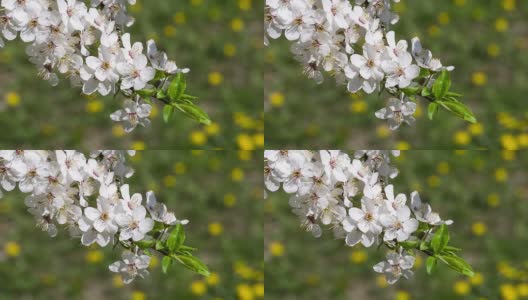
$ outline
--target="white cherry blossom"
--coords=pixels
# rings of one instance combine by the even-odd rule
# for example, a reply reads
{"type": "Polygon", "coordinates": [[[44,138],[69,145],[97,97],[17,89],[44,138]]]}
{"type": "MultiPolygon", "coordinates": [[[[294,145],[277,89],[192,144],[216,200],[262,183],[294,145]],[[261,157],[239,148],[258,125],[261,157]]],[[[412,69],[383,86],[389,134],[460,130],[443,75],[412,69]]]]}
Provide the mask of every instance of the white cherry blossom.
{"type": "Polygon", "coordinates": [[[388,120],[390,130],[394,130],[401,126],[402,123],[406,123],[410,125],[414,124],[415,120],[414,116],[413,116],[416,110],[416,103],[409,101],[401,100],[397,98],[390,98],[388,102],[388,106],[377,111],[375,114],[377,118],[382,119],[388,120]]]}
{"type": "Polygon", "coordinates": [[[389,252],[387,255],[387,261],[380,262],[373,267],[374,271],[376,272],[385,274],[388,283],[393,284],[397,281],[402,277],[409,279],[413,274],[412,268],[414,264],[415,258],[410,255],[403,255],[393,252],[389,252]]]}
{"type": "Polygon", "coordinates": [[[385,246],[399,251],[388,256],[389,261],[375,265],[375,271],[386,274],[391,284],[401,277],[408,278],[412,273],[410,269],[415,260],[401,243],[418,239],[417,230],[421,222],[425,226],[446,224],[451,225],[452,221],[442,221],[438,214],[433,213],[430,206],[421,202],[417,192],[411,192],[411,204],[407,204],[407,196],[403,193],[395,194],[395,187],[391,182],[399,173],[397,168],[391,164],[391,157],[400,155],[399,151],[387,150],[358,150],[351,156],[342,151],[334,150],[311,151],[307,150],[265,150],[264,155],[264,170],[265,192],[279,192],[281,187],[284,192],[290,196],[288,202],[293,212],[298,218],[302,228],[317,238],[323,235],[324,228],[331,228],[335,237],[343,240],[344,244],[351,247],[361,244],[365,247],[371,247],[375,245],[385,246]]]}
{"type": "Polygon", "coordinates": [[[138,276],[142,278],[149,274],[147,269],[150,263],[150,256],[146,255],[137,255],[129,251],[125,251],[122,256],[122,260],[114,263],[109,266],[110,271],[121,274],[124,283],[128,284],[134,280],[138,276]]]}
{"type": "Polygon", "coordinates": [[[139,125],[143,127],[147,127],[150,126],[151,121],[147,118],[150,116],[152,107],[149,104],[138,101],[134,101],[127,99],[124,104],[124,108],[115,112],[111,114],[111,119],[117,122],[125,122],[125,132],[131,132],[139,125]]]}

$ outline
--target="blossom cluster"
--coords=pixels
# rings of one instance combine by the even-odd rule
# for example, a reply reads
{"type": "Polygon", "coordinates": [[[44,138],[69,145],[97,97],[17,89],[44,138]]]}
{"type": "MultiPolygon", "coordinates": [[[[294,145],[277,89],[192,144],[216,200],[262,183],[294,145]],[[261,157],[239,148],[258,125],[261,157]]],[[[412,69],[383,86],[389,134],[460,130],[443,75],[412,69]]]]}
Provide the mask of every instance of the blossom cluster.
{"type": "Polygon", "coordinates": [[[438,214],[432,211],[431,206],[421,201],[417,191],[411,192],[409,204],[407,194],[395,194],[394,186],[389,182],[398,175],[398,170],[390,163],[391,155],[398,156],[400,151],[365,150],[357,151],[351,156],[338,150],[309,151],[305,150],[267,150],[265,154],[264,178],[266,190],[274,193],[281,188],[290,195],[289,203],[293,211],[298,217],[303,227],[317,238],[322,235],[322,225],[331,228],[335,237],[343,240],[350,247],[361,244],[365,247],[384,244],[390,249],[386,261],[375,265],[374,270],[380,273],[385,273],[390,284],[394,283],[401,277],[407,278],[413,274],[411,269],[415,259],[411,249],[402,247],[403,243],[415,242],[419,240],[428,241],[432,238],[434,228],[443,224],[448,225],[452,224],[451,220],[442,220],[438,214]]]}
{"type": "Polygon", "coordinates": [[[129,99],[125,101],[125,109],[112,114],[112,120],[125,122],[126,133],[131,131],[138,125],[147,126],[151,106],[145,103],[135,92],[151,87],[157,71],[167,75],[179,73],[186,73],[190,70],[178,68],[175,62],[168,59],[167,54],[158,50],[153,40],[148,41],[145,48],[141,42],[132,43],[130,35],[125,30],[134,23],[134,19],[127,14],[127,4],[134,5],[136,0],[91,0],[89,4],[76,0],[2,0],[0,12],[0,48],[4,46],[4,39],[10,41],[19,36],[23,42],[29,43],[26,52],[31,62],[37,66],[39,75],[54,86],[60,82],[58,74],[62,74],[70,79],[71,84],[82,88],[83,93],[90,94],[97,92],[103,96],[123,92],[129,99]]]}
{"type": "Polygon", "coordinates": [[[403,123],[412,124],[415,120],[413,116],[416,109],[415,98],[404,92],[406,88],[419,86],[430,87],[434,84],[434,74],[444,70],[449,71],[454,70],[452,66],[444,67],[439,59],[433,57],[431,51],[423,48],[418,37],[412,38],[411,48],[406,40],[397,40],[394,31],[390,31],[390,27],[399,21],[399,17],[391,11],[391,5],[398,0],[266,0],[265,23],[265,44],[269,43],[268,37],[275,40],[284,33],[285,38],[292,42],[291,51],[303,67],[304,73],[318,83],[323,82],[323,71],[334,76],[338,84],[346,85],[348,90],[353,93],[361,90],[368,94],[384,89],[392,96],[387,107],[377,112],[376,116],[381,119],[388,119],[391,130],[395,130],[403,123]],[[427,74],[426,79],[420,74],[427,74]]]}
{"type": "Polygon", "coordinates": [[[3,191],[13,191],[17,186],[21,192],[29,194],[24,200],[29,212],[35,217],[37,225],[52,237],[57,235],[59,227],[64,227],[73,238],[79,238],[83,245],[88,246],[95,243],[102,247],[119,244],[126,249],[122,260],[110,265],[110,271],[122,273],[124,283],[130,283],[137,275],[142,277],[148,273],[147,269],[151,257],[133,244],[146,240],[156,224],[172,225],[187,224],[188,220],[178,220],[173,213],[168,211],[166,205],[158,202],[151,191],[146,194],[146,204],[139,193],[131,194],[129,185],[124,181],[133,175],[134,170],[125,164],[126,155],[134,155],[134,151],[124,151],[112,150],[92,151],[87,157],[82,153],[71,150],[43,151],[34,150],[1,150],[0,155],[0,198],[3,191]]]}

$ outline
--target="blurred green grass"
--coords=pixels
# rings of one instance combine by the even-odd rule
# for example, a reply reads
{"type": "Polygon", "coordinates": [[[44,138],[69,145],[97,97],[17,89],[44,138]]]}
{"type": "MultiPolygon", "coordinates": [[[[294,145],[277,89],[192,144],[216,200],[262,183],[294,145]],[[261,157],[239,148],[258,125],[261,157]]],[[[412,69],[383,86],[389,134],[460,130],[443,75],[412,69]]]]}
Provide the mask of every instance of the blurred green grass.
{"type": "Polygon", "coordinates": [[[453,219],[454,223],[450,228],[452,244],[463,249],[462,256],[470,262],[478,275],[471,280],[458,275],[444,266],[439,266],[433,275],[427,275],[423,257],[416,262],[414,278],[409,280],[402,279],[392,286],[388,286],[381,276],[372,270],[372,266],[384,258],[385,251],[376,251],[375,247],[367,249],[360,247],[351,248],[346,246],[343,241],[334,239],[331,230],[325,230],[321,238],[317,239],[301,229],[297,218],[288,207],[288,195],[283,192],[273,194],[265,201],[265,251],[266,299],[336,299],[369,299],[390,300],[429,299],[433,300],[458,299],[490,300],[495,299],[511,300],[528,298],[528,258],[526,254],[528,243],[528,224],[525,217],[528,213],[528,179],[526,171],[528,166],[527,152],[523,151],[441,151],[409,150],[393,163],[399,168],[400,174],[394,182],[395,192],[409,194],[414,190],[418,190],[423,200],[428,202],[445,219],[453,219]]]}
{"type": "Polygon", "coordinates": [[[79,149],[111,148],[116,149],[197,149],[210,149],[214,148],[251,150],[263,148],[263,127],[262,102],[258,96],[262,94],[262,0],[215,1],[211,0],[162,0],[154,2],[139,0],[137,4],[131,7],[131,13],[136,19],[135,25],[130,29],[134,40],[145,43],[150,37],[156,39],[159,47],[167,52],[170,58],[176,60],[178,66],[192,68],[188,80],[188,90],[200,98],[200,104],[210,115],[214,126],[204,127],[180,114],[169,124],[163,124],[159,105],[151,129],[140,128],[128,136],[109,118],[109,114],[121,107],[121,102],[108,97],[83,97],[79,89],[72,89],[67,78],[57,87],[52,87],[37,77],[37,71],[25,54],[25,46],[20,41],[8,44],[5,48],[0,50],[0,127],[7,131],[0,140],[0,146],[24,148],[59,148],[59,145],[79,149]]]}
{"type": "Polygon", "coordinates": [[[78,240],[69,239],[67,232],[60,232],[56,238],[51,238],[37,228],[32,217],[24,206],[24,195],[18,192],[6,193],[0,203],[0,299],[130,299],[134,300],[151,299],[237,299],[239,295],[252,296],[246,300],[258,299],[264,288],[262,252],[263,229],[262,188],[262,151],[143,151],[133,158],[131,164],[137,172],[130,182],[132,192],[140,192],[144,195],[148,189],[155,190],[159,200],[165,202],[178,218],[188,218],[191,222],[186,227],[188,244],[200,249],[196,254],[207,264],[214,275],[208,279],[196,275],[180,266],[171,268],[167,275],[162,274],[159,262],[150,269],[151,275],[145,279],[138,279],[128,286],[122,286],[120,277],[108,271],[108,265],[119,258],[121,251],[114,251],[110,248],[83,247],[78,240]]]}
{"type": "Polygon", "coordinates": [[[511,0],[487,1],[465,0],[433,1],[403,0],[394,6],[401,18],[395,29],[398,39],[410,40],[414,36],[420,37],[424,46],[432,50],[434,56],[440,58],[445,65],[453,65],[457,68],[453,73],[453,89],[464,94],[463,101],[470,105],[480,123],[473,126],[446,113],[440,113],[433,123],[427,119],[427,107],[422,104],[417,115],[417,123],[414,127],[405,126],[391,134],[385,122],[374,117],[374,112],[384,106],[387,96],[368,95],[360,94],[352,98],[344,86],[336,86],[332,78],[327,77],[321,86],[302,75],[300,65],[294,60],[290,51],[290,43],[283,38],[271,41],[265,52],[265,99],[267,148],[317,148],[442,149],[473,149],[477,148],[502,149],[520,149],[528,147],[528,117],[526,107],[523,100],[528,91],[528,58],[525,54],[528,48],[528,30],[526,17],[528,13],[528,2],[511,0]]]}

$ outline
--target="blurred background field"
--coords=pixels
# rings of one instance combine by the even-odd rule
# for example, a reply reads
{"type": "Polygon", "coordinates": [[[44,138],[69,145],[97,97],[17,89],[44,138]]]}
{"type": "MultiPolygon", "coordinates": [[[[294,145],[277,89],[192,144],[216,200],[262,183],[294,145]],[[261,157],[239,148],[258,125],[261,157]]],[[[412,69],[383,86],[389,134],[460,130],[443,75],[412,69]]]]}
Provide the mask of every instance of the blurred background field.
{"type": "Polygon", "coordinates": [[[137,172],[131,180],[131,191],[144,193],[151,188],[156,192],[159,201],[163,201],[180,218],[188,218],[191,222],[186,227],[188,245],[198,247],[197,256],[208,265],[212,274],[209,278],[201,277],[181,267],[171,267],[167,275],[162,274],[160,260],[153,260],[150,269],[151,275],[145,279],[137,279],[130,285],[124,286],[119,276],[108,271],[108,265],[119,258],[121,253],[110,248],[83,247],[78,240],[70,239],[66,231],[53,238],[35,227],[35,222],[24,206],[24,195],[18,192],[5,193],[0,202],[0,300],[39,299],[117,299],[143,300],[158,299],[238,299],[245,300],[262,299],[264,292],[263,258],[262,159],[262,151],[145,151],[132,158],[131,164],[137,172]]]}
{"type": "Polygon", "coordinates": [[[402,19],[394,28],[398,38],[410,41],[413,36],[420,37],[425,47],[431,49],[434,56],[440,58],[445,65],[453,65],[457,68],[453,73],[453,89],[465,95],[462,100],[470,106],[479,120],[479,124],[471,125],[444,112],[439,113],[434,123],[427,119],[427,106],[421,104],[417,112],[417,125],[413,127],[404,126],[394,133],[390,132],[385,122],[376,118],[373,113],[383,107],[387,97],[360,94],[353,96],[342,86],[337,87],[330,77],[325,77],[325,83],[318,85],[302,74],[300,65],[294,60],[290,51],[290,43],[283,38],[271,41],[271,46],[265,49],[265,76],[266,148],[326,148],[433,149],[456,149],[487,148],[520,149],[528,147],[528,114],[525,103],[528,86],[528,57],[525,53],[528,49],[528,2],[519,0],[499,0],[493,1],[459,0],[437,1],[403,0],[394,7],[402,19]]]}
{"type": "Polygon", "coordinates": [[[121,107],[121,102],[108,97],[84,97],[78,89],[72,89],[67,79],[55,88],[37,77],[36,68],[29,62],[22,42],[9,43],[4,49],[0,49],[0,127],[7,131],[0,139],[0,146],[8,147],[57,148],[62,145],[77,149],[84,148],[94,149],[103,147],[117,149],[195,149],[216,148],[249,150],[263,148],[262,75],[262,22],[263,0],[216,1],[212,0],[164,0],[154,1],[139,0],[129,9],[137,21],[131,29],[133,40],[144,42],[153,37],[160,48],[167,51],[170,58],[176,60],[178,66],[192,68],[188,78],[188,91],[200,98],[200,104],[210,115],[214,123],[210,126],[202,126],[180,114],[169,124],[164,124],[160,112],[161,105],[154,110],[153,125],[150,129],[138,129],[129,135],[125,134],[121,126],[110,120],[109,114],[121,107]]]}
{"type": "Polygon", "coordinates": [[[460,276],[446,267],[440,265],[431,276],[426,274],[424,257],[417,259],[414,278],[409,280],[402,279],[392,286],[388,286],[383,276],[373,271],[372,266],[384,258],[385,252],[375,248],[347,247],[342,240],[334,240],[331,230],[325,230],[321,238],[317,239],[300,228],[300,223],[288,206],[288,196],[283,192],[273,193],[265,203],[265,252],[266,298],[286,300],[295,299],[333,300],[348,299],[404,300],[421,299],[440,300],[453,299],[488,300],[513,300],[528,299],[528,257],[526,253],[528,242],[528,223],[525,218],[528,213],[528,179],[526,171],[528,167],[528,153],[521,151],[424,151],[406,151],[393,163],[400,169],[400,175],[394,182],[396,192],[409,194],[414,190],[418,190],[423,201],[428,201],[444,219],[451,219],[455,222],[450,228],[452,244],[463,249],[462,256],[471,263],[477,274],[472,279],[460,276]]]}

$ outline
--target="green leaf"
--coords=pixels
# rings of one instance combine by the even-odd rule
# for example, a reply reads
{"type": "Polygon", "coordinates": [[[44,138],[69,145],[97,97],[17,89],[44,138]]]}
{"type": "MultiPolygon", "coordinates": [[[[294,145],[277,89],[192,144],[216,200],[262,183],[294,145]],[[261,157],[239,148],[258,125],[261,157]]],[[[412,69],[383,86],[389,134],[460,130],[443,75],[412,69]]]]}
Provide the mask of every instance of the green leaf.
{"type": "Polygon", "coordinates": [[[429,70],[425,68],[421,68],[420,71],[419,77],[425,77],[430,75],[431,74],[429,70]]]}
{"type": "Polygon", "coordinates": [[[167,77],[165,72],[160,70],[157,70],[155,75],[154,80],[160,80],[165,78],[166,77],[167,77]]]}
{"type": "Polygon", "coordinates": [[[156,241],[152,239],[150,240],[143,240],[135,242],[136,245],[142,249],[146,249],[151,248],[155,245],[156,241]]]}
{"type": "Polygon", "coordinates": [[[422,241],[419,247],[419,250],[424,251],[426,251],[430,249],[430,247],[429,243],[424,241],[423,243],[422,241]]]}
{"type": "Polygon", "coordinates": [[[140,96],[144,98],[147,98],[155,96],[157,92],[155,89],[142,89],[144,90],[139,90],[135,92],[140,96]]]}
{"type": "Polygon", "coordinates": [[[461,97],[464,95],[457,93],[453,92],[449,92],[445,95],[448,97],[461,97]]]}
{"type": "Polygon", "coordinates": [[[413,241],[411,240],[407,240],[409,241],[404,241],[399,243],[399,245],[403,247],[403,248],[407,250],[411,249],[415,249],[419,247],[420,243],[420,241],[418,240],[413,241]]]}
{"type": "Polygon", "coordinates": [[[153,230],[154,231],[161,231],[165,229],[166,225],[164,223],[160,222],[155,222],[155,224],[153,230]]]}
{"type": "Polygon", "coordinates": [[[158,90],[156,96],[157,99],[163,99],[167,98],[167,94],[162,90],[158,90]]]}
{"type": "Polygon", "coordinates": [[[452,113],[458,117],[471,123],[476,123],[477,121],[475,117],[468,107],[454,98],[447,98],[449,99],[445,99],[437,100],[438,103],[448,111],[452,113]]]}
{"type": "Polygon", "coordinates": [[[422,89],[420,86],[416,86],[418,87],[409,87],[401,89],[403,93],[404,92],[407,96],[417,95],[420,94],[420,93],[422,89]]]}
{"type": "Polygon", "coordinates": [[[449,233],[447,227],[447,225],[443,224],[437,229],[431,241],[431,245],[433,250],[435,254],[437,254],[441,253],[449,241],[449,233]]]}
{"type": "Polygon", "coordinates": [[[421,231],[424,232],[429,230],[430,229],[430,225],[424,222],[420,222],[417,231],[421,231]]]}
{"type": "Polygon", "coordinates": [[[172,256],[187,268],[193,271],[206,277],[210,275],[210,273],[206,265],[204,264],[196,258],[192,256],[188,256],[176,255],[177,256],[172,256]]]}
{"type": "Polygon", "coordinates": [[[153,104],[152,99],[149,97],[145,97],[147,98],[142,98],[143,100],[144,101],[152,106],[153,104]]]}
{"type": "Polygon", "coordinates": [[[423,88],[421,92],[421,96],[423,97],[427,97],[431,95],[431,90],[428,88],[423,88]]]}
{"type": "Polygon", "coordinates": [[[198,97],[193,96],[185,94],[179,99],[183,100],[187,100],[192,101],[198,100],[198,97]]]}
{"type": "Polygon", "coordinates": [[[197,248],[190,247],[185,245],[181,245],[183,246],[180,246],[179,250],[181,251],[185,251],[190,252],[197,251],[197,248]]]}
{"type": "Polygon", "coordinates": [[[169,236],[167,240],[167,245],[170,252],[173,253],[179,249],[184,242],[186,237],[184,232],[183,227],[181,224],[177,224],[169,236]]]}
{"type": "Polygon", "coordinates": [[[462,250],[462,249],[451,246],[449,246],[449,245],[445,247],[444,250],[444,251],[457,252],[462,250]]]}
{"type": "Polygon", "coordinates": [[[434,117],[438,111],[438,104],[435,102],[431,102],[428,107],[428,116],[431,121],[432,119],[433,121],[434,117]]]}
{"type": "Polygon", "coordinates": [[[471,277],[473,277],[475,273],[470,265],[460,257],[455,255],[440,255],[437,257],[441,260],[451,268],[461,274],[471,277]]]}
{"type": "Polygon", "coordinates": [[[179,109],[187,116],[201,123],[206,125],[210,125],[211,121],[209,117],[202,109],[197,106],[193,104],[187,103],[180,103],[178,104],[174,103],[173,105],[179,109]]]}
{"type": "Polygon", "coordinates": [[[443,70],[437,78],[432,88],[432,91],[436,99],[442,99],[446,94],[451,86],[451,81],[449,72],[447,70],[443,70]]]}
{"type": "Polygon", "coordinates": [[[165,247],[163,243],[164,242],[158,241],[157,241],[155,246],[155,250],[163,250],[165,247]]]}
{"type": "Polygon", "coordinates": [[[437,258],[433,256],[429,256],[426,261],[426,269],[428,274],[431,274],[435,268],[437,264],[437,258]]]}
{"type": "Polygon", "coordinates": [[[163,109],[163,118],[165,123],[168,123],[171,119],[174,113],[174,107],[170,105],[165,105],[163,109]]]}
{"type": "Polygon", "coordinates": [[[172,102],[174,102],[179,101],[182,96],[183,96],[186,89],[186,84],[185,75],[182,73],[178,73],[174,78],[170,85],[168,89],[168,94],[172,102]]]}
{"type": "Polygon", "coordinates": [[[164,256],[162,260],[162,270],[164,274],[166,274],[168,269],[170,266],[173,260],[172,258],[168,256],[164,256]]]}

